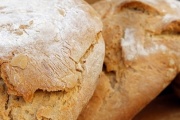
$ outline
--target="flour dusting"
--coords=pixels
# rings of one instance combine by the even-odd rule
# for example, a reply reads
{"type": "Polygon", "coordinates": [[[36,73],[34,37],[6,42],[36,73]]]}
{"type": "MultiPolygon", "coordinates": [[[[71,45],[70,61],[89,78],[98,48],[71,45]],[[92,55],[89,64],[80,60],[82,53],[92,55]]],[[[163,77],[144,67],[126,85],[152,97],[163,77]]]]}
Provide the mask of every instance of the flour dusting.
{"type": "Polygon", "coordinates": [[[156,53],[156,52],[160,50],[160,51],[164,51],[166,50],[166,46],[162,45],[158,45],[158,44],[152,42],[152,46],[147,48],[145,48],[143,44],[142,45],[141,41],[135,38],[135,29],[131,28],[127,28],[125,31],[125,35],[123,39],[121,41],[121,45],[124,52],[125,58],[128,60],[132,60],[136,58],[138,56],[148,56],[150,54],[156,53]]]}

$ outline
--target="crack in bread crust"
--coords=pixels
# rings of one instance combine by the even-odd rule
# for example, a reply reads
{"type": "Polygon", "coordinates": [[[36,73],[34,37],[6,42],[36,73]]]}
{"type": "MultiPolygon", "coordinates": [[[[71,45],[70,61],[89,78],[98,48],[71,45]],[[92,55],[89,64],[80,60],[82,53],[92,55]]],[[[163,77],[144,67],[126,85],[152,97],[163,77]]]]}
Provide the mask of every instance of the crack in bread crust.
{"type": "Polygon", "coordinates": [[[1,29],[0,36],[0,51],[1,49],[0,57],[0,61],[2,61],[1,68],[1,76],[7,85],[8,87],[8,94],[23,96],[24,100],[29,102],[33,99],[33,95],[36,90],[40,89],[46,91],[63,91],[69,89],[71,89],[77,85],[78,77],[76,69],[76,64],[80,63],[80,60],[89,48],[93,43],[97,33],[101,31],[102,27],[101,21],[91,7],[81,1],[76,1],[72,0],[68,1],[64,0],[58,1],[59,0],[54,0],[50,3],[48,0],[35,2],[36,1],[31,1],[28,5],[27,1],[23,1],[19,7],[19,0],[15,0],[13,4],[8,4],[8,1],[3,1],[2,3],[3,9],[3,13],[0,13],[6,20],[1,20],[0,23],[1,29]],[[53,6],[55,7],[49,7],[49,4],[53,6]],[[21,23],[18,19],[22,19],[21,23]],[[16,15],[16,18],[11,16],[16,15]],[[65,12],[61,15],[62,11],[65,12]],[[19,12],[22,13],[20,16],[19,12]],[[61,11],[59,14],[59,9],[61,11]],[[28,78],[25,76],[30,76],[28,78]],[[29,6],[25,7],[27,5],[29,6]]]}
{"type": "Polygon", "coordinates": [[[5,10],[6,14],[1,12],[1,6],[0,9],[0,14],[7,16],[18,12],[17,18],[31,14],[32,18],[38,14],[43,14],[35,20],[24,23],[19,24],[15,19],[9,19],[6,21],[0,21],[0,23],[7,22],[17,23],[17,25],[13,24],[8,27],[2,27],[0,33],[4,30],[10,34],[6,39],[6,42],[0,38],[0,50],[2,50],[0,56],[2,84],[6,85],[7,89],[4,97],[0,92],[0,100],[4,101],[3,106],[0,110],[0,119],[9,120],[11,119],[16,120],[26,119],[24,120],[38,120],[47,119],[58,120],[62,119],[69,120],[75,120],[78,116],[91,97],[97,84],[97,79],[101,71],[104,58],[105,50],[104,42],[101,34],[102,28],[102,24],[100,19],[96,12],[86,3],[80,0],[53,0],[49,2],[48,0],[41,0],[39,1],[33,0],[27,5],[27,0],[22,1],[18,0],[13,1],[14,6],[12,9],[12,4],[7,4],[13,2],[8,0],[3,3],[8,5],[5,10]],[[7,42],[7,50],[2,46],[7,42]],[[17,42],[12,41],[11,37],[15,39],[17,42]],[[19,16],[19,12],[22,12],[22,16],[19,16]],[[22,65],[17,61],[21,60],[22,65]],[[16,7],[19,9],[12,10],[16,7]],[[32,32],[35,28],[35,33],[32,32]],[[28,39],[33,39],[32,41],[28,39]]]}
{"type": "MultiPolygon", "coordinates": [[[[82,85],[84,81],[84,80],[80,81],[79,81],[78,85],[71,89],[71,90],[52,92],[48,92],[40,90],[36,91],[34,95],[35,95],[32,101],[33,102],[25,102],[23,98],[21,97],[5,94],[8,96],[9,100],[6,101],[8,113],[9,118],[6,120],[13,118],[14,120],[23,118],[29,120],[35,119],[42,120],[45,118],[54,119],[58,119],[65,118],[69,112],[70,115],[72,113],[70,113],[71,109],[75,114],[75,112],[80,112],[82,107],[81,108],[81,103],[86,104],[86,99],[90,100],[89,99],[88,97],[83,97],[84,94],[89,94],[89,95],[93,93],[92,91],[86,91],[90,88],[85,87],[88,85],[82,85]],[[62,111],[67,112],[66,114],[62,113],[62,111]],[[75,108],[78,106],[78,109],[75,108]]],[[[96,52],[94,53],[100,55],[97,59],[102,57],[99,50],[105,50],[103,49],[99,49],[99,45],[103,44],[101,33],[98,33],[96,39],[93,46],[91,46],[81,59],[83,68],[84,70],[80,74],[83,80],[84,79],[88,80],[90,75],[91,76],[94,75],[95,70],[93,73],[89,73],[87,70],[87,67],[92,67],[92,65],[89,66],[88,60],[87,62],[88,57],[92,57],[93,56],[92,51],[96,52]],[[87,73],[85,72],[88,72],[89,76],[85,77],[84,77],[87,73]]],[[[77,113],[76,117],[71,115],[68,116],[68,119],[75,119],[77,118],[78,114],[79,113],[77,113]]],[[[92,89],[95,89],[96,83],[96,82],[91,85],[87,83],[92,89]]],[[[92,64],[97,66],[98,68],[99,62],[97,64],[93,62],[92,64]]],[[[8,90],[4,90],[5,93],[8,90]]],[[[4,112],[4,109],[0,111],[4,112]]],[[[5,85],[2,80],[3,85],[4,84],[5,87],[5,85]]],[[[101,69],[99,69],[100,73],[101,69]]],[[[2,96],[0,100],[2,100],[2,96]]],[[[1,118],[1,113],[0,116],[1,118]]]]}

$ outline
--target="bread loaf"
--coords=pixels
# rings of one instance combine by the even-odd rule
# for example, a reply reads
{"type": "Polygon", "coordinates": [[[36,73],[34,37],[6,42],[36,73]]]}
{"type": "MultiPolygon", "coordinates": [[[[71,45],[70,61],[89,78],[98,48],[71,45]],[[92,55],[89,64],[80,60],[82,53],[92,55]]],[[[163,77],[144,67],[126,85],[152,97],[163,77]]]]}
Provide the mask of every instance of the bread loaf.
{"type": "Polygon", "coordinates": [[[91,6],[85,2],[80,0],[12,0],[2,0],[0,7],[0,69],[1,76],[0,83],[0,100],[1,104],[0,113],[0,120],[51,120],[72,120],[77,118],[84,105],[88,102],[94,91],[97,83],[97,79],[101,71],[104,57],[104,42],[101,34],[102,28],[102,24],[100,18],[91,6]]]}
{"type": "Polygon", "coordinates": [[[180,15],[179,9],[180,7],[180,3],[174,0],[105,0],[96,3],[92,6],[100,13],[104,25],[103,36],[105,40],[106,49],[103,73],[99,80],[99,83],[95,93],[88,104],[79,117],[79,120],[129,120],[158,95],[176,76],[180,69],[180,15]]]}

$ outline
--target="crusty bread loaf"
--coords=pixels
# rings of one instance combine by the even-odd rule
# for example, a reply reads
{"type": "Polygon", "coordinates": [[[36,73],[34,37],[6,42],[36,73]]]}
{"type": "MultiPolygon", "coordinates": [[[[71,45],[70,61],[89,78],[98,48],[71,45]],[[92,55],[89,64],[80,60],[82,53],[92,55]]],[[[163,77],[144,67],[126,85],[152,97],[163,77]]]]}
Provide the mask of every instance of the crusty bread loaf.
{"type": "Polygon", "coordinates": [[[180,67],[180,13],[179,11],[180,3],[174,0],[105,0],[96,3],[92,6],[98,11],[102,18],[104,25],[103,36],[105,40],[106,50],[104,66],[104,73],[99,80],[99,84],[92,98],[79,117],[79,120],[129,120],[160,93],[174,78],[179,73],[180,67]]]}
{"type": "Polygon", "coordinates": [[[97,79],[101,71],[104,57],[104,44],[101,33],[102,29],[102,24],[100,18],[91,6],[85,2],[80,0],[2,0],[0,7],[0,65],[1,69],[0,92],[0,100],[1,104],[0,113],[0,120],[47,120],[72,120],[77,118],[81,110],[91,97],[95,89],[97,83],[97,79]]]}

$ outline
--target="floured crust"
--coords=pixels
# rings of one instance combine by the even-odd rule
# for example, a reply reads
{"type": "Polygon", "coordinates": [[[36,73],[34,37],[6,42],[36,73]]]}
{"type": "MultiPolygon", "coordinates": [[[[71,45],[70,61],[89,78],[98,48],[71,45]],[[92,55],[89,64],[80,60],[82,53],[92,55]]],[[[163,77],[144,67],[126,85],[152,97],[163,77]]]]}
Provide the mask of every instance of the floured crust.
{"type": "MultiPolygon", "coordinates": [[[[23,96],[26,101],[31,101],[33,97],[34,92],[39,89],[46,91],[53,91],[68,90],[73,88],[81,84],[83,76],[82,73],[85,69],[83,65],[83,60],[82,59],[91,47],[98,43],[98,39],[101,33],[102,25],[98,17],[91,7],[90,7],[84,2],[76,0],[52,0],[54,1],[42,0],[38,1],[34,0],[30,2],[26,0],[24,1],[17,0],[13,1],[7,0],[2,0],[1,3],[0,18],[1,16],[0,25],[0,52],[1,76],[6,84],[8,88],[8,94],[23,96]]],[[[100,46],[100,50],[104,45],[100,46]]]]}
{"type": "Polygon", "coordinates": [[[96,12],[85,2],[78,0],[34,0],[30,1],[26,0],[22,1],[18,0],[13,1],[5,0],[0,3],[5,6],[0,11],[0,17],[4,16],[6,20],[1,19],[0,24],[5,24],[1,29],[0,34],[0,48],[1,52],[0,55],[1,75],[2,79],[0,79],[0,100],[1,104],[0,113],[0,119],[5,120],[76,120],[82,109],[87,103],[92,96],[96,86],[98,77],[101,71],[104,58],[105,48],[101,32],[102,28],[102,24],[100,19],[96,12]],[[10,28],[5,23],[7,22],[11,23],[10,28]],[[26,22],[29,22],[30,26],[27,26],[26,22]],[[16,28],[21,31],[17,33],[16,28]]]}
{"type": "Polygon", "coordinates": [[[174,0],[111,0],[96,2],[93,6],[100,14],[104,24],[103,36],[105,40],[106,48],[106,52],[104,64],[104,72],[103,77],[100,78],[100,81],[94,95],[91,99],[87,106],[82,112],[78,119],[81,120],[120,120],[118,119],[129,120],[160,93],[174,78],[180,72],[180,40],[179,32],[180,26],[179,27],[180,13],[178,9],[180,7],[180,3],[174,0]]]}
{"type": "Polygon", "coordinates": [[[8,95],[6,86],[3,81],[4,80],[0,80],[0,100],[1,104],[0,113],[0,119],[7,120],[13,119],[14,120],[19,120],[23,119],[28,120],[47,120],[45,119],[59,120],[63,119],[64,120],[76,120],[82,109],[87,103],[91,97],[96,87],[97,83],[97,77],[98,77],[97,73],[100,73],[102,69],[103,56],[105,55],[101,53],[104,51],[104,42],[102,38],[102,36],[99,36],[97,44],[90,48],[88,53],[84,56],[84,60],[86,60],[84,64],[84,69],[86,70],[82,72],[82,75],[81,84],[75,87],[68,91],[48,92],[39,90],[34,93],[34,96],[31,102],[27,102],[21,97],[13,95],[8,95]],[[95,66],[97,67],[92,67],[95,66]]]}
{"type": "Polygon", "coordinates": [[[102,64],[103,60],[102,58],[103,56],[102,51],[104,51],[104,42],[102,38],[102,36],[99,36],[97,43],[89,49],[89,50],[83,58],[85,63],[83,64],[85,69],[86,70],[82,72],[82,80],[80,85],[75,87],[68,91],[47,92],[43,91],[39,91],[39,90],[34,93],[34,96],[31,102],[25,102],[23,98],[21,97],[16,96],[12,95],[8,95],[6,86],[2,80],[0,80],[0,100],[1,104],[0,113],[0,119],[7,120],[13,119],[14,120],[19,120],[23,119],[28,120],[47,120],[45,119],[59,120],[63,119],[64,120],[76,120],[82,109],[87,103],[92,95],[96,86],[97,82],[96,81],[98,76],[96,74],[101,72],[102,70],[102,64]],[[92,66],[97,66],[95,67],[92,66]]]}

